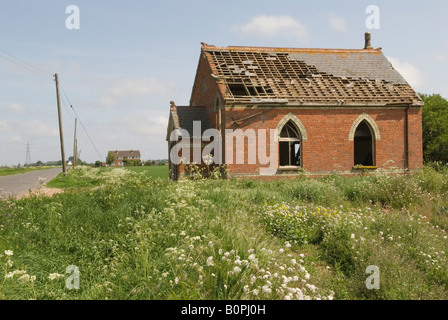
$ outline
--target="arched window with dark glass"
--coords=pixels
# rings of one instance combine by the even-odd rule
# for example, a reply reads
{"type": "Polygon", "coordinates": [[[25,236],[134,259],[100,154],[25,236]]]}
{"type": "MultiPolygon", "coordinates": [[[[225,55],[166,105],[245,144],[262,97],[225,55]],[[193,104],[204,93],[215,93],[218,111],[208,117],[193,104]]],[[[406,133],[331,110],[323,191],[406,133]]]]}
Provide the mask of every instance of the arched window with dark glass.
{"type": "Polygon", "coordinates": [[[355,132],[354,139],[354,165],[371,166],[375,166],[375,137],[372,129],[368,122],[364,120],[358,126],[355,132]]]}
{"type": "Polygon", "coordinates": [[[288,121],[283,127],[280,133],[279,140],[279,162],[281,167],[302,167],[302,138],[299,130],[296,125],[292,121],[288,121]]]}

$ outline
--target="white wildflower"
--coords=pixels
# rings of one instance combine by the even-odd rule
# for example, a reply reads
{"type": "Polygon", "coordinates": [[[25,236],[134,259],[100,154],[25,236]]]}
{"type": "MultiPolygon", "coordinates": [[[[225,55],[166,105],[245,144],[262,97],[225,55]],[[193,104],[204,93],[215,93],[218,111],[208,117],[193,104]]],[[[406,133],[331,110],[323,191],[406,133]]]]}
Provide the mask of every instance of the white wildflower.
{"type": "Polygon", "coordinates": [[[37,276],[30,276],[29,274],[25,274],[18,278],[19,281],[25,282],[29,282],[31,283],[35,281],[36,277],[37,276]]]}
{"type": "Polygon", "coordinates": [[[3,253],[5,253],[5,255],[9,256],[13,256],[13,251],[11,250],[7,250],[3,253]]]}
{"type": "Polygon", "coordinates": [[[306,287],[310,289],[312,292],[316,292],[315,291],[317,288],[313,285],[307,284],[306,287]]]}
{"type": "Polygon", "coordinates": [[[65,275],[57,273],[51,273],[53,274],[49,274],[48,279],[52,281],[56,279],[65,277],[65,275]]]}
{"type": "Polygon", "coordinates": [[[263,292],[267,293],[271,293],[272,290],[271,289],[268,285],[266,285],[262,287],[263,292]]]}
{"type": "Polygon", "coordinates": [[[213,256],[211,256],[207,259],[206,264],[208,266],[212,266],[214,265],[213,260],[213,256]]]}

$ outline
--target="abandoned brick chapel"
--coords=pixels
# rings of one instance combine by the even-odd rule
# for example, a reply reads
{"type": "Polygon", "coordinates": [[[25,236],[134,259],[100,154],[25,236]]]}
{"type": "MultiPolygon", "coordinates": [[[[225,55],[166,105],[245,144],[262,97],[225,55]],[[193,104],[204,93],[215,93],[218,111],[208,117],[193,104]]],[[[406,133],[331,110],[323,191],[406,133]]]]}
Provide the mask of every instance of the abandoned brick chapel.
{"type": "MultiPolygon", "coordinates": [[[[225,155],[222,161],[227,167],[229,176],[278,177],[297,175],[299,171],[314,176],[336,173],[347,175],[362,170],[417,170],[423,168],[422,139],[422,101],[418,95],[387,59],[380,48],[374,49],[371,45],[370,33],[366,33],[364,49],[315,49],[229,46],[219,47],[202,43],[198,65],[189,106],[177,106],[172,101],[167,132],[171,179],[175,180],[185,175],[185,164],[193,160],[191,153],[181,164],[174,159],[184,155],[169,152],[183,138],[170,139],[172,132],[181,129],[188,134],[188,145],[195,147],[193,123],[200,124],[199,136],[209,129],[215,129],[222,134],[223,144],[213,153],[225,155]],[[260,141],[267,141],[265,153],[276,152],[269,165],[275,169],[266,174],[263,170],[268,165],[258,160],[250,161],[254,144],[260,147],[260,141]],[[232,143],[225,132],[231,129],[246,132],[251,129],[255,134],[255,142],[247,135],[242,146],[232,143]],[[275,148],[272,148],[272,136],[260,137],[260,129],[275,130],[275,148]],[[238,156],[246,161],[234,161],[238,156]]],[[[201,141],[199,146],[202,150],[207,142],[201,141]]]]}

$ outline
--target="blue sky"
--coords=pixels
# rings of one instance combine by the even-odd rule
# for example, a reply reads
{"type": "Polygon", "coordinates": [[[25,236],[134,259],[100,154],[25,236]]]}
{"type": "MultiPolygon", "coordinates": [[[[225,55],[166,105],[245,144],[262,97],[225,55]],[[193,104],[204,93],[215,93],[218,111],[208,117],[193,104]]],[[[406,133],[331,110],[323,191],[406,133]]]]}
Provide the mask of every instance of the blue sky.
{"type": "Polygon", "coordinates": [[[143,159],[167,159],[166,128],[169,111],[169,101],[174,100],[178,106],[188,104],[199,57],[201,41],[219,46],[242,45],[316,48],[362,48],[364,44],[364,32],[371,31],[373,47],[382,47],[385,55],[416,90],[423,93],[438,93],[448,99],[448,43],[444,34],[448,27],[448,4],[447,0],[341,1],[248,1],[145,1],[27,0],[0,0],[0,128],[0,165],[24,164],[26,159],[26,144],[30,143],[32,162],[60,159],[56,98],[52,74],[57,72],[68,99],[63,95],[62,115],[67,158],[72,155],[74,123],[75,117],[67,100],[72,104],[100,154],[96,152],[83,128],[78,125],[78,145],[83,160],[93,162],[105,158],[108,150],[125,149],[140,149],[143,159]],[[66,29],[66,8],[70,5],[77,5],[80,11],[80,30],[66,29]],[[368,30],[365,24],[367,18],[366,7],[375,4],[380,10],[380,30],[368,30]],[[41,69],[41,72],[24,65],[23,61],[41,69]]]}

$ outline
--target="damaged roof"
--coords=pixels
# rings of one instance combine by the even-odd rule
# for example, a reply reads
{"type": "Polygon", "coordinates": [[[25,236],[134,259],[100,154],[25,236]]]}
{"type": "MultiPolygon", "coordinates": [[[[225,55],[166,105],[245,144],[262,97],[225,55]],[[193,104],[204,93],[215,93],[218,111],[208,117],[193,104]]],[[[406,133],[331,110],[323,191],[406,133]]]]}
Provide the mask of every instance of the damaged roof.
{"type": "Polygon", "coordinates": [[[305,49],[283,48],[249,47],[218,47],[202,43],[202,52],[208,61],[213,72],[212,76],[218,83],[224,98],[227,102],[242,103],[276,103],[304,105],[405,105],[423,106],[421,99],[408,83],[398,72],[384,55],[380,49],[305,49]]]}
{"type": "MultiPolygon", "coordinates": [[[[170,115],[170,122],[172,122],[172,129],[184,129],[189,133],[190,137],[194,137],[198,133],[202,136],[206,130],[210,129],[211,127],[208,115],[208,113],[204,107],[194,107],[176,106],[172,103],[170,115]],[[194,122],[200,122],[201,127],[199,132],[195,132],[194,127],[194,122]]],[[[169,131],[167,136],[167,140],[169,140],[170,128],[168,128],[169,131]]]]}

